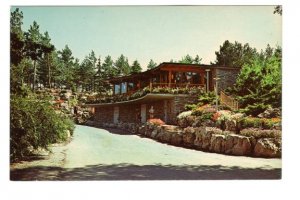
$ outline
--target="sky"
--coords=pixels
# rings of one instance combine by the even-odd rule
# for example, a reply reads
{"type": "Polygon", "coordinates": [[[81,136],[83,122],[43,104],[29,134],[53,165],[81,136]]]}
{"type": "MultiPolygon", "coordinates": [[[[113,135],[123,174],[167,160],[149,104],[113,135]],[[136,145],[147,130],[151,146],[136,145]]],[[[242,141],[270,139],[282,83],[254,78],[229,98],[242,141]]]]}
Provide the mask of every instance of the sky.
{"type": "MultiPolygon", "coordinates": [[[[215,53],[225,40],[236,41],[243,43],[248,43],[259,50],[266,48],[268,43],[273,47],[282,43],[282,37],[281,16],[273,14],[274,6],[108,6],[64,7],[54,6],[50,7],[28,6],[19,7],[23,14],[23,30],[26,32],[35,20],[40,26],[41,32],[48,31],[52,42],[58,50],[63,49],[66,44],[70,47],[74,56],[82,61],[92,50],[103,60],[107,55],[111,55],[114,60],[122,54],[128,57],[130,65],[136,58],[141,64],[144,70],[152,58],[156,63],[167,62],[171,60],[179,60],[186,54],[193,56],[199,55],[203,64],[208,64],[215,61],[215,53]]],[[[12,11],[16,7],[11,7],[12,11]]]]}

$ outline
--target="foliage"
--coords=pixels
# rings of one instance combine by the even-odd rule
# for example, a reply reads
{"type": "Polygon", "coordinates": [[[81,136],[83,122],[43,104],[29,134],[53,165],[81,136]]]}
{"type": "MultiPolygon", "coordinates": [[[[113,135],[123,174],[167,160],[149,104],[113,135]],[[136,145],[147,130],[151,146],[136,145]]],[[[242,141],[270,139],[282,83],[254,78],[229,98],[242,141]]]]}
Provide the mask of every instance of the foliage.
{"type": "Polygon", "coordinates": [[[216,98],[216,96],[214,92],[206,92],[208,93],[203,93],[200,95],[198,101],[200,102],[197,104],[201,105],[210,104],[215,104],[216,98]]]}
{"type": "Polygon", "coordinates": [[[185,110],[190,111],[195,109],[199,106],[196,104],[186,104],[185,106],[185,110]]]}
{"type": "Polygon", "coordinates": [[[259,54],[256,54],[244,64],[237,78],[236,83],[233,88],[226,91],[231,95],[235,96],[238,101],[241,108],[243,108],[241,111],[249,115],[256,116],[262,112],[266,109],[270,107],[276,108],[281,107],[281,102],[282,86],[281,81],[282,77],[281,72],[281,57],[282,52],[281,47],[272,48],[268,45],[266,49],[259,54]]]}
{"type": "Polygon", "coordinates": [[[192,111],[187,111],[180,113],[177,117],[177,119],[181,119],[186,118],[186,117],[191,115],[192,113],[192,111]]]}
{"type": "Polygon", "coordinates": [[[248,128],[240,131],[240,134],[245,136],[252,137],[257,138],[255,139],[266,138],[276,138],[280,139],[282,137],[282,133],[281,130],[265,130],[254,128],[248,128]]]}
{"type": "Polygon", "coordinates": [[[148,64],[147,66],[147,70],[153,69],[153,68],[157,67],[157,63],[156,63],[151,59],[148,64]]]}
{"type": "Polygon", "coordinates": [[[128,75],[132,72],[131,71],[128,61],[128,57],[127,59],[122,53],[121,55],[115,62],[115,67],[114,65],[117,74],[120,75],[128,75]]]}
{"type": "Polygon", "coordinates": [[[142,71],[142,69],[140,63],[136,60],[135,60],[132,65],[131,68],[131,73],[137,73],[142,71]]]}
{"type": "Polygon", "coordinates": [[[66,130],[70,130],[72,134],[74,129],[74,125],[72,121],[66,117],[62,115],[55,112],[48,100],[42,99],[38,99],[34,97],[21,97],[13,95],[11,96],[10,133],[10,156],[12,160],[19,159],[30,154],[30,150],[33,149],[43,148],[47,149],[49,144],[57,142],[64,141],[67,139],[67,134],[66,130]]]}
{"type": "Polygon", "coordinates": [[[241,124],[242,128],[254,128],[271,129],[282,126],[281,125],[281,119],[279,118],[273,118],[269,119],[263,118],[250,117],[246,117],[241,120],[241,124]]]}
{"type": "Polygon", "coordinates": [[[186,56],[182,57],[182,58],[179,62],[179,63],[190,64],[200,64],[200,63],[202,59],[202,58],[199,57],[199,55],[196,55],[195,58],[194,58],[188,54],[186,56]]]}
{"type": "Polygon", "coordinates": [[[150,124],[158,126],[165,125],[165,122],[160,119],[153,118],[155,119],[149,119],[146,121],[150,124]]]}
{"type": "Polygon", "coordinates": [[[232,67],[241,67],[246,64],[250,63],[252,58],[258,55],[257,50],[254,48],[250,47],[248,43],[247,43],[243,45],[240,43],[236,41],[233,43],[229,42],[231,41],[226,40],[220,47],[219,51],[215,52],[216,56],[216,60],[214,64],[221,66],[232,67]]]}

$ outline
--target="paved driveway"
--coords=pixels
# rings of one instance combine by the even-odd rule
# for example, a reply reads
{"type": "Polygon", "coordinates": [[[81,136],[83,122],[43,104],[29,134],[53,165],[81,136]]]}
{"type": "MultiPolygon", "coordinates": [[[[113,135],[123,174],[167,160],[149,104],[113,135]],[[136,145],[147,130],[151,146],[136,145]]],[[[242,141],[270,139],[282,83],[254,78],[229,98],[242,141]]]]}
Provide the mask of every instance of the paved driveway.
{"type": "Polygon", "coordinates": [[[11,167],[11,179],[14,180],[194,180],[217,179],[277,179],[281,177],[281,159],[268,159],[245,157],[230,156],[187,149],[172,146],[134,135],[126,135],[110,133],[106,130],[83,126],[76,126],[74,136],[71,142],[64,146],[59,146],[53,147],[53,153],[45,159],[33,161],[15,165],[11,167]]]}

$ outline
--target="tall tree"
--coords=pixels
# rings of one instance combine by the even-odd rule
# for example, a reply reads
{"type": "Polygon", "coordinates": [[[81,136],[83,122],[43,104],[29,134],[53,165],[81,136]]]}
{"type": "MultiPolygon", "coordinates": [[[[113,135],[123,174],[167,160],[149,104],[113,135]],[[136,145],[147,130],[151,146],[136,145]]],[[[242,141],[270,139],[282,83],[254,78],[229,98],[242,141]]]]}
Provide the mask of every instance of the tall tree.
{"type": "Polygon", "coordinates": [[[117,74],[113,65],[114,65],[114,63],[111,57],[112,56],[107,55],[109,56],[106,56],[102,65],[103,73],[103,77],[104,79],[114,77],[116,74],[117,76],[117,74]]]}
{"type": "Polygon", "coordinates": [[[131,68],[131,73],[137,73],[142,71],[142,69],[140,63],[136,60],[135,60],[132,65],[131,68]]]}
{"type": "Polygon", "coordinates": [[[216,56],[216,59],[215,64],[228,67],[241,67],[245,64],[250,63],[250,62],[254,57],[258,55],[258,54],[255,48],[251,48],[247,42],[244,46],[238,42],[232,43],[227,40],[220,47],[219,51],[215,52],[216,56]]]}
{"type": "Polygon", "coordinates": [[[37,75],[36,64],[37,60],[41,57],[44,52],[42,51],[44,50],[43,45],[41,41],[42,39],[42,35],[39,30],[39,25],[34,20],[33,25],[31,25],[28,31],[28,32],[25,33],[25,38],[26,38],[25,42],[26,46],[26,53],[33,61],[33,75],[32,90],[35,91],[35,86],[37,81],[36,76],[37,75]]]}
{"type": "Polygon", "coordinates": [[[72,56],[72,52],[68,45],[65,45],[65,48],[60,51],[58,51],[59,57],[60,63],[61,61],[60,68],[60,78],[59,76],[61,86],[65,86],[69,88],[75,87],[74,86],[73,76],[74,74],[74,57],[72,56]]]}
{"type": "Polygon", "coordinates": [[[54,46],[50,43],[51,40],[49,35],[48,32],[45,32],[43,36],[42,34],[41,42],[43,46],[43,50],[44,54],[43,55],[39,61],[39,70],[37,71],[41,72],[38,74],[40,75],[39,80],[41,80],[42,81],[44,86],[52,87],[51,86],[51,69],[53,65],[53,60],[51,56],[51,52],[54,50],[54,46]]]}
{"type": "Polygon", "coordinates": [[[193,64],[201,64],[202,58],[199,57],[199,55],[196,55],[193,61],[193,64]]]}
{"type": "Polygon", "coordinates": [[[151,59],[148,64],[147,67],[148,71],[149,70],[154,68],[158,65],[151,59]]]}
{"type": "Polygon", "coordinates": [[[245,108],[245,112],[248,112],[248,114],[256,115],[264,111],[268,106],[277,107],[281,107],[281,78],[281,46],[274,49],[269,46],[259,55],[254,56],[249,63],[244,64],[241,70],[233,89],[229,91],[239,99],[241,108],[245,108]]]}
{"type": "Polygon", "coordinates": [[[193,64],[194,59],[188,54],[186,56],[182,57],[182,59],[178,62],[180,63],[189,64],[193,64]]]}
{"type": "Polygon", "coordinates": [[[129,75],[131,73],[130,68],[128,61],[128,57],[127,59],[122,53],[121,55],[115,62],[115,68],[118,76],[119,75],[129,75]]]}
{"type": "Polygon", "coordinates": [[[23,32],[21,27],[23,23],[23,13],[17,8],[15,11],[11,12],[10,23],[10,49],[11,63],[16,66],[18,64],[19,64],[24,57],[24,54],[23,49],[25,44],[24,41],[24,32],[23,32]]]}

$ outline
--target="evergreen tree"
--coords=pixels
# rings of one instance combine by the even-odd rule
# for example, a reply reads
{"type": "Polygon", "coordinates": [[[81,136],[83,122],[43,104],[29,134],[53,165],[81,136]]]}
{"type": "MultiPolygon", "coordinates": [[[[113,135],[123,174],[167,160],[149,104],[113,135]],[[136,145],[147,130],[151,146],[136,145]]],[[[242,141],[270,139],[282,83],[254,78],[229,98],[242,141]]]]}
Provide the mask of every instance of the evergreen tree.
{"type": "Polygon", "coordinates": [[[149,70],[154,68],[157,67],[157,64],[151,59],[147,66],[148,71],[149,70]]]}
{"type": "Polygon", "coordinates": [[[131,73],[137,73],[142,71],[142,69],[140,63],[136,60],[135,60],[132,65],[131,68],[131,73]]]}
{"type": "Polygon", "coordinates": [[[122,53],[121,55],[115,62],[115,68],[118,76],[119,75],[124,76],[124,75],[128,75],[132,72],[131,71],[128,61],[128,57],[127,59],[122,53]]]}

